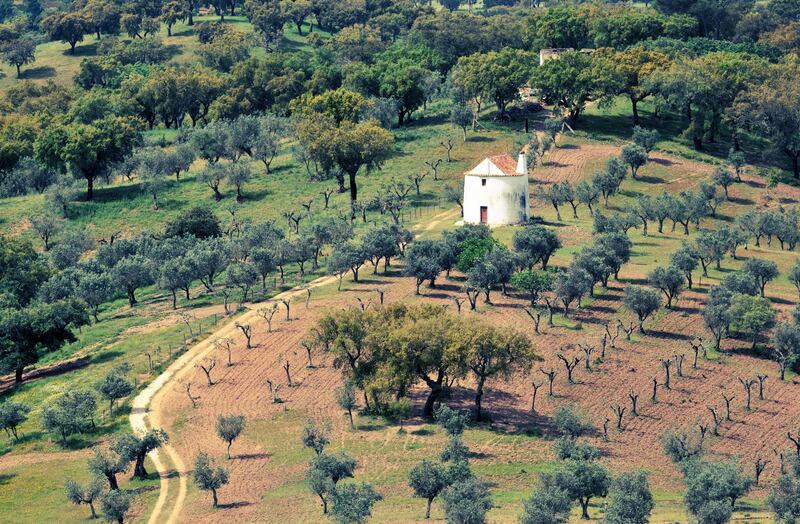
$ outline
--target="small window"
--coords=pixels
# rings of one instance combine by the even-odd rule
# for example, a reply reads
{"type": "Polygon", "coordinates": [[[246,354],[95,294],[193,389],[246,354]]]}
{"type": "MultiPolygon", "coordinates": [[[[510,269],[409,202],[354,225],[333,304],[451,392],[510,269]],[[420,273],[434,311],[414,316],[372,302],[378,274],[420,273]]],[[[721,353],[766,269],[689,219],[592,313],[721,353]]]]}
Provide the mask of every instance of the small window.
{"type": "Polygon", "coordinates": [[[486,179],[482,179],[481,181],[481,185],[484,186],[486,186],[486,179]]]}

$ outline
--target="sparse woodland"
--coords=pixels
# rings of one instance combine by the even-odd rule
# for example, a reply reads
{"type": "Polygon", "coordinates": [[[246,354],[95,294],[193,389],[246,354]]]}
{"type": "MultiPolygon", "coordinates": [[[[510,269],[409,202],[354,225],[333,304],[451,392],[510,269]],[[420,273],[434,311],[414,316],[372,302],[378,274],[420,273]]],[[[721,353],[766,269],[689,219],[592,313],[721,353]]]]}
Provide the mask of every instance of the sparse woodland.
{"type": "Polygon", "coordinates": [[[177,520],[199,522],[421,521],[554,523],[589,519],[612,523],[664,521],[721,523],[745,518],[788,523],[800,519],[800,260],[800,6],[793,0],[661,1],[638,3],[513,0],[73,0],[0,0],[0,419],[0,521],[42,522],[177,520]],[[463,173],[487,157],[523,152],[529,174],[529,222],[511,226],[465,225],[463,173]]]}

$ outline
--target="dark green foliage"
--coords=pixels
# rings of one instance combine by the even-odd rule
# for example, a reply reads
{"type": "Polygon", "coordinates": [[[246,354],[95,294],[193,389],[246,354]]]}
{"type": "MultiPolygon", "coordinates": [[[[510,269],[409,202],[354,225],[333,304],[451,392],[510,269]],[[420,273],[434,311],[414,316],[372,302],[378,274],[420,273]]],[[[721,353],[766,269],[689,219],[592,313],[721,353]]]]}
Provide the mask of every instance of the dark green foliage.
{"type": "MultiPolygon", "coordinates": [[[[797,364],[800,359],[800,328],[797,323],[791,324],[784,322],[780,322],[774,329],[770,340],[771,346],[771,356],[778,361],[780,368],[780,379],[785,380],[785,371],[789,368],[796,369],[797,364]]],[[[797,315],[797,310],[794,314],[797,315]]]]}
{"type": "Polygon", "coordinates": [[[409,471],[409,486],[413,489],[416,496],[426,499],[427,502],[425,519],[430,518],[430,512],[432,501],[448,486],[448,477],[445,468],[439,464],[428,460],[424,460],[409,471]]]}
{"type": "Polygon", "coordinates": [[[676,38],[660,38],[640,43],[644,48],[663,52],[671,56],[679,57],[696,57],[718,52],[745,53],[762,57],[771,61],[778,61],[784,52],[777,47],[769,44],[758,42],[734,42],[729,40],[699,37],[692,37],[684,40],[676,38]]]}
{"type": "Polygon", "coordinates": [[[384,272],[388,268],[391,258],[398,255],[399,251],[396,240],[396,236],[393,228],[386,226],[381,228],[369,229],[362,239],[362,244],[364,251],[373,263],[373,273],[377,273],[379,263],[382,258],[384,261],[384,272]]]}
{"type": "Polygon", "coordinates": [[[544,474],[541,484],[524,503],[523,513],[520,519],[520,524],[562,524],[568,521],[569,515],[573,502],[567,490],[549,481],[550,477],[544,474]]]}
{"type": "Polygon", "coordinates": [[[342,478],[353,478],[353,473],[357,466],[357,461],[345,453],[332,454],[323,453],[314,457],[311,464],[311,468],[322,472],[331,479],[334,484],[338,483],[342,478]]]}
{"type": "Polygon", "coordinates": [[[554,281],[553,290],[557,299],[563,304],[563,313],[565,317],[569,315],[569,308],[572,303],[576,302],[580,303],[581,298],[590,292],[594,283],[593,276],[577,265],[571,265],[567,270],[558,273],[554,281]]]}
{"type": "Polygon", "coordinates": [[[193,207],[181,213],[167,225],[165,233],[166,237],[183,236],[193,236],[200,239],[218,237],[222,234],[219,220],[212,210],[206,207],[193,207]]]}
{"type": "Polygon", "coordinates": [[[632,138],[634,142],[648,153],[653,150],[660,137],[660,135],[658,131],[654,129],[646,129],[635,125],[632,138]]]}
{"type": "Polygon", "coordinates": [[[699,254],[695,248],[687,242],[684,241],[681,245],[681,247],[672,254],[670,258],[670,265],[683,272],[683,273],[686,278],[689,289],[691,289],[693,284],[692,272],[697,269],[699,262],[699,254]]]}
{"type": "Polygon", "coordinates": [[[486,520],[486,515],[493,506],[487,485],[471,476],[465,480],[454,483],[446,488],[442,495],[445,513],[449,524],[483,524],[486,520]]]}
{"type": "Polygon", "coordinates": [[[352,382],[348,381],[346,383],[336,390],[336,401],[338,406],[346,411],[347,411],[351,427],[354,426],[352,411],[357,408],[356,392],[352,382]]]}
{"type": "Polygon", "coordinates": [[[18,431],[18,427],[26,421],[31,409],[28,405],[10,400],[0,403],[0,427],[9,435],[13,436],[15,440],[19,441],[18,431]]]}
{"type": "Polygon", "coordinates": [[[364,524],[372,514],[372,508],[375,503],[383,499],[383,497],[373,489],[371,485],[366,483],[357,484],[353,483],[346,483],[348,484],[337,485],[331,494],[331,500],[333,504],[331,515],[335,521],[341,524],[364,524]]]}
{"type": "Polygon", "coordinates": [[[341,289],[341,278],[349,271],[352,273],[354,282],[358,282],[358,277],[359,270],[367,258],[367,254],[362,245],[353,241],[346,241],[335,246],[328,260],[328,270],[340,276],[339,289],[341,289]]]}
{"type": "Polygon", "coordinates": [[[766,284],[770,281],[776,278],[779,274],[776,262],[755,258],[749,258],[745,263],[743,270],[753,276],[759,285],[761,297],[764,297],[766,284]]]}
{"type": "Polygon", "coordinates": [[[734,295],[727,313],[730,320],[730,329],[734,331],[751,337],[753,350],[755,347],[760,334],[774,325],[775,321],[776,313],[770,302],[766,299],[762,297],[756,297],[745,295],[734,295]]]}
{"type": "Polygon", "coordinates": [[[733,510],[738,499],[747,494],[752,484],[752,479],[743,474],[741,466],[734,461],[728,462],[710,462],[699,461],[695,462],[687,462],[683,466],[687,489],[685,497],[685,502],[690,512],[701,517],[707,510],[714,514],[718,514],[718,508],[705,508],[710,502],[725,501],[733,510]]]}
{"type": "Polygon", "coordinates": [[[422,283],[427,279],[430,283],[430,287],[435,287],[435,281],[443,269],[440,264],[441,254],[440,249],[442,245],[439,241],[425,240],[420,240],[412,244],[406,252],[406,266],[403,273],[408,276],[413,276],[416,280],[416,294],[420,293],[419,289],[422,283]]]}
{"type": "Polygon", "coordinates": [[[344,478],[352,478],[357,462],[345,453],[334,454],[334,455],[322,453],[315,456],[311,463],[310,467],[306,474],[306,479],[312,492],[316,494],[320,499],[323,505],[323,513],[328,513],[328,502],[336,490],[337,483],[344,478]]]}
{"type": "Polygon", "coordinates": [[[94,428],[93,418],[96,410],[96,399],[89,390],[69,390],[55,400],[52,405],[44,408],[42,416],[42,421],[46,430],[56,432],[61,438],[61,444],[66,445],[68,436],[94,428]]]}
{"type": "Polygon", "coordinates": [[[776,518],[782,522],[791,523],[800,519],[800,461],[796,457],[791,460],[790,466],[786,472],[781,475],[770,491],[767,499],[767,503],[774,513],[776,518]]]}
{"type": "Polygon", "coordinates": [[[117,475],[126,471],[130,463],[130,458],[126,455],[120,455],[115,449],[103,449],[101,450],[95,450],[95,455],[88,460],[88,470],[95,475],[105,477],[109,484],[110,490],[119,490],[117,475]]]}
{"type": "Polygon", "coordinates": [[[95,386],[100,395],[109,402],[109,418],[113,418],[113,414],[114,406],[117,401],[130,395],[134,389],[134,384],[129,380],[125,376],[129,370],[129,366],[123,366],[112,370],[99,382],[95,386]]]}
{"type": "Polygon", "coordinates": [[[624,472],[612,482],[608,495],[609,499],[604,521],[608,524],[647,524],[652,510],[655,506],[648,482],[646,473],[641,471],[624,472]]]}
{"type": "Polygon", "coordinates": [[[213,507],[218,507],[218,501],[217,490],[228,483],[229,479],[229,474],[227,470],[220,466],[213,466],[209,457],[206,453],[199,453],[194,462],[193,478],[198,488],[204,491],[212,491],[213,507]]]}
{"type": "Polygon", "coordinates": [[[522,255],[522,265],[531,269],[534,264],[541,263],[543,269],[546,268],[550,258],[561,246],[561,242],[557,235],[553,230],[537,225],[528,225],[523,228],[515,231],[513,237],[513,246],[515,251],[522,255]]]}
{"type": "Polygon", "coordinates": [[[600,457],[601,453],[600,449],[587,443],[577,441],[573,436],[561,437],[557,439],[554,445],[556,457],[560,460],[574,459],[577,460],[594,460],[600,457]]]}
{"type": "Polygon", "coordinates": [[[673,266],[665,267],[657,267],[647,275],[649,284],[659,289],[664,293],[667,300],[666,307],[672,310],[673,302],[680,293],[684,280],[684,276],[680,270],[673,266]]]}
{"type": "Polygon", "coordinates": [[[231,459],[230,449],[234,440],[240,436],[245,426],[245,417],[242,415],[219,415],[216,425],[216,431],[218,436],[227,443],[227,455],[228,459],[231,459]]]}
{"type": "Polygon", "coordinates": [[[102,497],[101,502],[103,515],[107,520],[116,522],[119,524],[123,524],[133,499],[132,495],[127,492],[119,490],[111,490],[102,497]]]}
{"type": "Polygon", "coordinates": [[[630,144],[623,147],[621,151],[621,159],[631,168],[632,178],[636,180],[637,176],[638,170],[648,162],[648,151],[638,144],[630,144]]]}
{"type": "Polygon", "coordinates": [[[440,455],[441,460],[444,462],[449,462],[453,464],[467,464],[470,451],[464,443],[461,435],[455,435],[450,438],[445,445],[440,455]]]}
{"type": "Polygon", "coordinates": [[[588,508],[591,498],[607,496],[610,481],[610,477],[606,468],[596,461],[568,460],[560,465],[558,469],[551,475],[543,478],[545,485],[552,485],[565,491],[572,500],[578,500],[581,506],[583,518],[589,519],[588,508]]]}
{"type": "Polygon", "coordinates": [[[156,276],[154,263],[149,259],[142,255],[135,254],[122,259],[112,268],[111,272],[114,283],[118,288],[126,292],[130,306],[132,307],[138,303],[135,294],[138,289],[153,284],[156,276]]]}
{"type": "Polygon", "coordinates": [[[330,441],[328,437],[329,428],[324,425],[319,425],[312,420],[309,420],[304,427],[301,439],[304,447],[311,449],[318,455],[322,454],[325,448],[330,441]]]}
{"type": "Polygon", "coordinates": [[[584,434],[592,428],[592,425],[585,419],[585,415],[577,411],[571,406],[560,406],[556,411],[554,415],[554,423],[559,432],[563,435],[575,438],[584,434]]]}
{"type": "Polygon", "coordinates": [[[640,333],[645,334],[644,325],[644,321],[661,307],[661,300],[657,291],[639,286],[628,285],[624,290],[625,294],[623,299],[625,306],[636,314],[639,320],[639,329],[640,333]]]}
{"type": "Polygon", "coordinates": [[[127,434],[117,439],[113,446],[114,451],[126,460],[134,462],[134,475],[140,479],[144,480],[147,476],[147,472],[144,465],[147,454],[154,450],[159,448],[169,440],[166,432],[160,429],[153,429],[141,436],[131,434],[127,434]]]}
{"type": "Polygon", "coordinates": [[[252,263],[246,262],[232,263],[227,270],[225,283],[227,287],[231,287],[240,289],[242,293],[240,301],[240,307],[246,300],[251,288],[259,281],[259,275],[258,271],[252,263]]]}
{"type": "Polygon", "coordinates": [[[72,503],[76,505],[85,504],[89,506],[92,519],[97,518],[96,511],[94,505],[103,493],[105,483],[104,479],[98,476],[93,476],[85,486],[71,479],[66,481],[65,488],[66,498],[72,503]]]}
{"type": "Polygon", "coordinates": [[[469,414],[465,411],[459,410],[455,410],[443,404],[434,411],[434,417],[437,423],[444,428],[450,437],[457,437],[463,434],[469,420],[469,414]]]}

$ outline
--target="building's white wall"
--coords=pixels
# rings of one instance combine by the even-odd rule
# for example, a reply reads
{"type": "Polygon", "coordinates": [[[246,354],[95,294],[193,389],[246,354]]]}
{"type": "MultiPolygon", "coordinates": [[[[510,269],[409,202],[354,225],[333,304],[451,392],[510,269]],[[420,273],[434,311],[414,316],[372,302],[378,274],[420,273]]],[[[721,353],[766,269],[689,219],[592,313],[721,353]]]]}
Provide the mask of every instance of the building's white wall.
{"type": "Polygon", "coordinates": [[[516,224],[524,222],[529,218],[528,199],[528,176],[520,176],[484,177],[467,175],[464,181],[464,223],[480,224],[480,207],[484,206],[488,207],[487,224],[492,225],[516,224]],[[481,185],[481,179],[486,179],[486,186],[481,185]]]}

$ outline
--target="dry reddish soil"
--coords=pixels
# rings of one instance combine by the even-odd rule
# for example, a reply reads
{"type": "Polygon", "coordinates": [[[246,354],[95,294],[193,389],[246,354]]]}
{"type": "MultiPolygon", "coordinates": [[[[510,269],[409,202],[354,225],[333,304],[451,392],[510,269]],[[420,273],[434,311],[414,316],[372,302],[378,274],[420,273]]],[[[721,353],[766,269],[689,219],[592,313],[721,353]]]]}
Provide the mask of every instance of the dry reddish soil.
{"type": "MultiPolygon", "coordinates": [[[[672,488],[679,475],[664,454],[657,440],[663,429],[688,427],[697,432],[697,422],[710,425],[709,405],[725,416],[722,394],[733,395],[732,420],[721,423],[721,436],[707,439],[709,450],[720,455],[740,456],[749,469],[757,456],[774,460],[764,476],[768,483],[777,473],[772,448],[787,448],[786,431],[795,431],[800,409],[796,399],[800,385],[778,381],[776,364],[736,352],[748,344],[727,340],[724,346],[728,350],[719,361],[700,361],[697,370],[691,368],[690,336],[705,333],[700,315],[703,293],[685,293],[677,307],[649,323],[648,336],[635,335],[630,343],[622,333],[614,348],[607,348],[604,362],[594,363],[600,352],[599,341],[603,322],[614,318],[621,305],[621,283],[613,283],[610,289],[570,317],[581,324],[581,330],[542,326],[542,334],[532,337],[539,355],[545,359],[527,374],[490,383],[485,405],[499,430],[513,432],[535,423],[549,429],[549,417],[560,403],[574,401],[591,417],[599,431],[592,439],[601,447],[611,468],[647,467],[653,471],[653,484],[672,488]],[[654,376],[663,385],[662,359],[685,353],[684,377],[677,377],[673,367],[671,390],[659,387],[657,404],[649,401],[654,376]],[[584,356],[577,343],[595,346],[590,373],[581,362],[575,373],[576,384],[570,385],[557,354],[584,356]],[[771,375],[765,384],[766,399],[760,402],[754,389],[752,411],[745,411],[743,390],[736,377],[752,378],[758,373],[771,375]],[[547,398],[545,385],[537,398],[538,417],[530,413],[531,380],[541,383],[546,379],[538,369],[556,369],[555,398],[547,398]],[[616,430],[612,403],[627,407],[622,431],[616,430]],[[629,393],[639,394],[639,417],[630,417],[629,393]],[[611,419],[608,443],[600,439],[603,419],[611,419]]],[[[315,317],[328,308],[357,307],[356,296],[364,297],[369,291],[368,285],[350,286],[337,297],[312,301],[308,310],[298,304],[290,322],[274,322],[277,328],[271,335],[261,323],[255,325],[254,349],[244,350],[244,339],[237,340],[232,367],[225,367],[226,356],[220,352],[214,374],[215,386],[208,388],[199,369],[194,379],[198,405],[181,424],[182,430],[171,441],[182,457],[192,457],[202,450],[222,457],[226,449],[213,430],[218,413],[241,412],[251,421],[268,418],[288,407],[318,415],[338,413],[332,393],[340,382],[340,373],[331,367],[330,356],[315,355],[317,369],[305,369],[306,356],[299,342],[315,317]],[[280,395],[286,404],[272,404],[265,382],[267,378],[282,385],[280,395]],[[287,359],[295,386],[288,389],[282,363],[287,359]]],[[[226,498],[243,502],[225,511],[235,521],[250,521],[264,492],[281,484],[283,479],[262,473],[270,459],[269,452],[241,438],[234,447],[236,457],[229,464],[232,484],[226,488],[226,498]]],[[[532,324],[523,311],[525,300],[494,294],[492,307],[481,305],[478,312],[463,311],[463,315],[532,333],[532,324]]],[[[390,289],[386,300],[423,300],[450,304],[450,296],[460,296],[457,282],[446,282],[417,299],[409,278],[380,277],[390,289]]],[[[166,407],[160,418],[170,427],[179,413],[186,413],[190,403],[182,390],[174,389],[160,405],[166,407]]],[[[184,520],[214,522],[205,506],[185,507],[184,520]]],[[[470,408],[471,382],[463,381],[455,396],[456,401],[470,408]]]]}
{"type": "MultiPolygon", "coordinates": [[[[666,428],[688,428],[697,433],[698,423],[710,426],[710,405],[724,418],[723,394],[734,395],[731,421],[722,421],[719,437],[706,437],[707,448],[719,456],[739,456],[749,472],[756,457],[771,459],[761,485],[771,483],[778,474],[773,449],[788,450],[787,431],[798,431],[800,384],[779,381],[776,363],[746,355],[747,342],[726,339],[722,356],[712,361],[701,360],[693,370],[690,341],[695,334],[708,337],[701,316],[707,286],[683,293],[672,311],[664,311],[647,323],[648,334],[627,341],[622,333],[613,348],[608,347],[602,364],[594,361],[600,354],[600,339],[605,322],[632,319],[622,311],[621,295],[625,281],[643,277],[622,271],[622,282],[611,282],[609,289],[570,314],[569,322],[559,321],[560,326],[548,327],[543,316],[540,335],[533,336],[532,324],[524,311],[525,299],[493,292],[493,305],[479,304],[478,312],[463,311],[462,315],[529,333],[542,360],[530,372],[505,380],[491,380],[484,403],[498,432],[515,432],[534,424],[549,432],[551,415],[561,403],[574,402],[593,420],[598,432],[589,438],[604,451],[606,462],[613,468],[645,467],[651,471],[654,486],[677,489],[680,475],[662,451],[658,438],[666,428]],[[584,357],[577,344],[594,345],[590,372],[581,363],[575,372],[576,384],[569,385],[558,353],[584,357]],[[682,378],[672,369],[672,388],[658,387],[657,403],[650,402],[653,377],[662,385],[665,378],[661,360],[685,353],[682,378]],[[754,387],[751,411],[744,408],[744,391],[737,378],[751,379],[757,374],[768,374],[765,400],[760,400],[754,387]],[[546,379],[539,369],[556,369],[555,398],[547,398],[546,379]],[[531,382],[544,383],[537,400],[538,416],[530,413],[531,382]],[[614,403],[626,407],[622,432],[615,429],[614,403]],[[639,395],[639,416],[631,417],[629,394],[639,395]],[[609,441],[601,439],[604,419],[610,419],[609,441]]],[[[361,284],[346,282],[342,292],[331,297],[313,298],[307,310],[299,299],[292,309],[291,321],[284,321],[282,309],[273,322],[274,332],[268,334],[264,321],[254,323],[253,349],[246,350],[242,334],[237,335],[231,368],[226,366],[227,354],[218,351],[213,387],[207,387],[201,370],[195,370],[192,382],[198,405],[194,410],[180,385],[171,386],[154,408],[172,436],[171,443],[188,465],[199,450],[223,457],[226,449],[214,432],[216,417],[221,413],[242,413],[250,422],[268,419],[286,409],[336,420],[333,434],[344,429],[332,394],[341,379],[329,355],[314,355],[316,368],[306,368],[306,354],[299,341],[321,312],[331,308],[359,307],[355,297],[369,297],[376,286],[387,288],[386,301],[421,300],[453,305],[451,297],[461,295],[460,282],[443,280],[435,289],[424,288],[424,297],[415,297],[412,279],[372,274],[366,266],[361,284]],[[285,404],[272,404],[265,380],[281,384],[280,396],[285,404]],[[282,364],[288,360],[294,386],[289,389],[282,364]]],[[[284,479],[264,473],[272,455],[243,437],[234,443],[234,459],[226,462],[232,483],[225,487],[225,499],[240,501],[224,510],[228,522],[250,522],[266,518],[260,502],[265,492],[282,484],[284,479]]],[[[539,171],[545,178],[578,176],[592,159],[612,155],[616,148],[601,145],[557,149],[548,160],[562,164],[539,171]]],[[[188,522],[217,522],[221,514],[211,513],[205,503],[184,507],[181,519],[188,522]]],[[[457,385],[454,402],[470,408],[472,384],[467,380],[457,385]]],[[[684,169],[693,172],[712,168],[694,163],[684,169]]],[[[417,417],[424,390],[415,390],[417,417]]],[[[296,465],[281,470],[288,476],[297,478],[296,465]]],[[[360,462],[368,464],[376,457],[358,457],[360,462]]]]}

